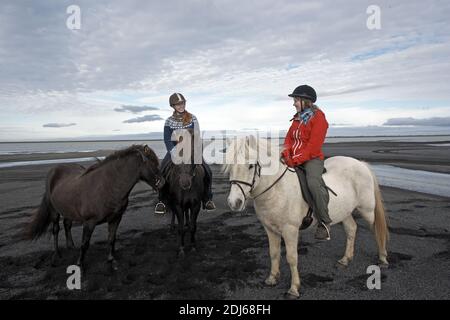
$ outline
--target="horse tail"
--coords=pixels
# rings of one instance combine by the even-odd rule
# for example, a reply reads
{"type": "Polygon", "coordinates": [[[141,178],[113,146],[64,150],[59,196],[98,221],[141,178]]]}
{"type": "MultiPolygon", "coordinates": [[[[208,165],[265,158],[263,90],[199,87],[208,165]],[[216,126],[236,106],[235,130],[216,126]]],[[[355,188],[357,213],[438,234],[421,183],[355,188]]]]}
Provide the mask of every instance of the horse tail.
{"type": "Polygon", "coordinates": [[[386,215],[382,197],[377,179],[373,171],[369,168],[373,179],[374,187],[375,202],[374,219],[374,231],[376,240],[379,248],[386,248],[386,245],[389,239],[389,233],[387,223],[386,215]]]}
{"type": "Polygon", "coordinates": [[[29,224],[25,227],[24,238],[27,240],[34,240],[40,237],[46,232],[51,221],[51,207],[49,186],[48,179],[47,182],[46,190],[44,194],[39,207],[33,213],[33,218],[29,224]]]}

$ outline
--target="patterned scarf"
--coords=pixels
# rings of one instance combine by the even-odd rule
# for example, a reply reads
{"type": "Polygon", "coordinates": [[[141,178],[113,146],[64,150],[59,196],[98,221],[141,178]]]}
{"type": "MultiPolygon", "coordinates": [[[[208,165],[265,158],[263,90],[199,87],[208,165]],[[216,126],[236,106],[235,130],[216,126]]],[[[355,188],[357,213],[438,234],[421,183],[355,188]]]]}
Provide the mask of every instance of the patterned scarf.
{"type": "Polygon", "coordinates": [[[304,122],[302,123],[307,124],[310,119],[314,114],[314,110],[313,112],[312,108],[307,108],[300,112],[299,113],[299,118],[304,122]]]}
{"type": "Polygon", "coordinates": [[[176,120],[181,121],[181,119],[184,127],[192,122],[192,114],[191,114],[185,110],[182,114],[180,114],[175,111],[173,112],[173,116],[176,120]]]}

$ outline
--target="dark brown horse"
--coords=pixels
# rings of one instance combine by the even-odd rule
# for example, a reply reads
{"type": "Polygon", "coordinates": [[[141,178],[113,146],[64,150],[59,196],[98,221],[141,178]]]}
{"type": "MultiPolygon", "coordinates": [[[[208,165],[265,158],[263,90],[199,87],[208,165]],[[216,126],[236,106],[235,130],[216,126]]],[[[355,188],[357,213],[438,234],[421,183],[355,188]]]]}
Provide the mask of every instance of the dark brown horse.
{"type": "MultiPolygon", "coordinates": [[[[180,257],[184,257],[184,251],[185,243],[184,238],[187,230],[190,232],[190,242],[192,251],[196,251],[196,241],[195,237],[197,226],[197,218],[201,208],[202,201],[205,191],[204,183],[205,173],[202,164],[196,164],[194,160],[194,138],[192,130],[187,129],[185,137],[192,139],[190,156],[185,157],[186,161],[184,163],[174,164],[172,163],[166,171],[165,179],[166,183],[162,189],[162,194],[172,213],[172,227],[176,216],[178,225],[178,253],[180,257]]],[[[179,141],[183,141],[180,137],[179,141]]]]}
{"type": "Polygon", "coordinates": [[[89,245],[91,236],[96,225],[108,222],[109,236],[108,235],[109,250],[108,261],[114,269],[117,269],[117,263],[114,257],[115,238],[118,226],[127,207],[129,194],[138,181],[143,180],[156,190],[164,186],[164,180],[160,175],[158,167],[159,163],[157,156],[147,145],[134,145],[126,149],[118,151],[87,168],[76,164],[65,164],[56,166],[49,171],[46,181],[46,190],[40,205],[26,229],[26,238],[31,239],[37,239],[45,233],[50,223],[53,223],[54,253],[52,260],[52,265],[60,255],[58,244],[59,222],[60,216],[62,216],[66,237],[67,248],[74,248],[71,232],[72,221],[82,222],[83,226],[82,243],[78,263],[83,268],[84,258],[89,245]]]}

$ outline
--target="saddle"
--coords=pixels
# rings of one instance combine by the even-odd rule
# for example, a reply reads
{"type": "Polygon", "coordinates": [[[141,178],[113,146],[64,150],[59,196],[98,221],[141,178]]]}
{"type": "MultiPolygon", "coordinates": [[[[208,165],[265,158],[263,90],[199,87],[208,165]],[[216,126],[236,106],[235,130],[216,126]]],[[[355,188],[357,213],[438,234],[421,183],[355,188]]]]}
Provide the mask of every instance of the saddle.
{"type": "MultiPolygon", "coordinates": [[[[308,210],[307,215],[303,218],[300,230],[306,229],[311,225],[313,220],[312,215],[314,211],[314,202],[310,191],[308,187],[307,182],[305,168],[301,165],[295,167],[295,170],[299,179],[302,194],[303,198],[307,203],[309,207],[308,210]]],[[[332,192],[336,197],[337,195],[332,189],[325,185],[326,189],[330,192],[332,192]]],[[[324,174],[328,171],[324,167],[322,174],[324,174]]]]}

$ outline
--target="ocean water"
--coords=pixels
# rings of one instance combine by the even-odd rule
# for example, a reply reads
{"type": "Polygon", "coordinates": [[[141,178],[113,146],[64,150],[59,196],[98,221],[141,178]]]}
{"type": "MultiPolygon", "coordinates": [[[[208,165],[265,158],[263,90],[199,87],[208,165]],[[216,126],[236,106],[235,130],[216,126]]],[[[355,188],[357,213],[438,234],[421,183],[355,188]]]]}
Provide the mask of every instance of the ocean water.
{"type": "MultiPolygon", "coordinates": [[[[163,140],[116,140],[112,141],[64,141],[42,142],[0,142],[0,155],[21,154],[50,153],[88,152],[92,152],[102,150],[117,150],[131,146],[133,144],[146,144],[153,149],[158,156],[162,157],[165,153],[165,146],[163,140]]],[[[340,136],[338,137],[330,136],[326,138],[325,143],[354,142],[375,141],[418,142],[426,142],[430,144],[443,141],[450,141],[450,134],[448,135],[436,135],[414,136],[340,136]]],[[[216,143],[225,145],[226,139],[215,139],[216,143]]],[[[212,140],[203,139],[204,145],[208,145],[212,140]]],[[[284,137],[279,139],[282,144],[284,137]]]]}
{"type": "MultiPolygon", "coordinates": [[[[136,140],[83,141],[58,141],[36,142],[0,142],[0,168],[8,168],[22,166],[77,162],[81,163],[95,160],[96,158],[79,156],[75,157],[69,155],[63,159],[54,159],[51,154],[58,153],[69,153],[73,152],[82,153],[104,150],[118,150],[128,147],[133,144],[146,144],[153,149],[159,158],[163,158],[166,152],[163,140],[150,140],[140,139],[136,140]],[[49,154],[47,159],[28,161],[9,161],[2,156],[24,154],[49,154]]],[[[350,128],[340,128],[330,127],[325,143],[377,141],[422,142],[432,145],[449,145],[450,137],[450,128],[427,127],[423,128],[382,128],[378,127],[350,128]],[[443,141],[444,144],[436,144],[443,141]]],[[[381,185],[396,187],[409,190],[445,196],[450,196],[450,174],[440,174],[422,171],[404,169],[390,166],[374,165],[374,170],[381,185]]],[[[222,152],[226,145],[226,140],[219,137],[214,140],[203,139],[204,149],[204,157],[208,163],[222,163],[223,156],[222,152]]],[[[285,132],[280,132],[279,144],[283,142],[285,132]]],[[[243,135],[249,132],[238,132],[237,135],[243,135]]],[[[210,137],[207,133],[204,137],[210,137]]]]}
{"type": "Polygon", "coordinates": [[[0,155],[17,154],[55,153],[86,152],[92,152],[102,150],[117,150],[131,146],[133,144],[147,144],[155,150],[161,151],[165,148],[163,141],[153,141],[138,140],[134,141],[66,141],[44,142],[14,142],[0,143],[0,155]]]}
{"type": "Polygon", "coordinates": [[[408,190],[431,194],[447,197],[450,197],[450,174],[437,173],[419,170],[413,170],[401,168],[389,165],[383,165],[371,164],[371,167],[377,177],[379,184],[385,186],[389,186],[398,188],[408,190]]]}

